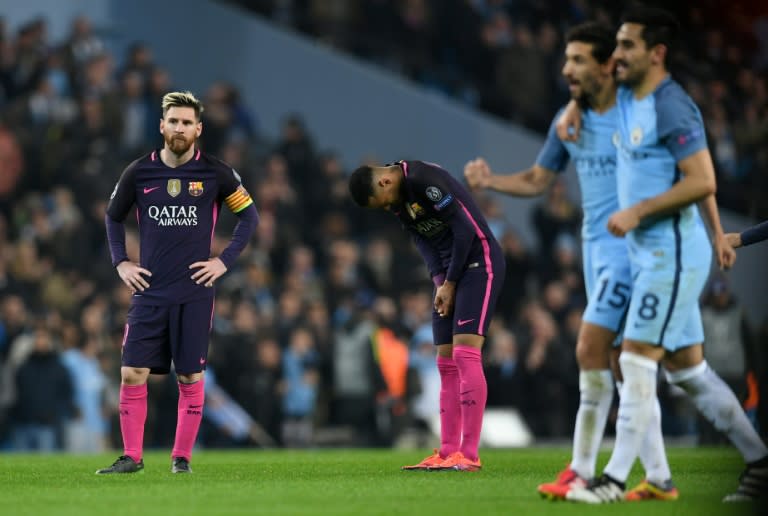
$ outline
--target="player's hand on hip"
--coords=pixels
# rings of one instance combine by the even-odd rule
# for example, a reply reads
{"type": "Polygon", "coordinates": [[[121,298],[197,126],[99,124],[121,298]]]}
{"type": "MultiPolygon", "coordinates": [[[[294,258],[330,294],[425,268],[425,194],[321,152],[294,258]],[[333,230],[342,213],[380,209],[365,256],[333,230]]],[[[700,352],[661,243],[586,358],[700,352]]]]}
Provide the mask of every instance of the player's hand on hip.
{"type": "Polygon", "coordinates": [[[640,218],[634,209],[631,207],[612,214],[609,219],[607,225],[609,232],[616,236],[623,237],[630,231],[636,228],[640,222],[640,218]]]}
{"type": "Polygon", "coordinates": [[[141,292],[150,287],[144,276],[151,277],[152,273],[148,270],[131,261],[123,261],[117,265],[116,269],[121,280],[128,286],[132,293],[141,292]]]}
{"type": "Polygon", "coordinates": [[[227,268],[224,264],[217,256],[208,260],[193,263],[188,267],[191,269],[199,269],[190,277],[197,284],[202,284],[208,287],[212,287],[215,281],[227,271],[227,268]]]}
{"type": "Polygon", "coordinates": [[[464,175],[468,185],[471,189],[486,188],[489,186],[491,175],[491,171],[489,166],[483,158],[478,158],[468,162],[464,168],[464,175]]]}
{"type": "Polygon", "coordinates": [[[442,317],[447,317],[452,315],[455,297],[455,283],[453,282],[445,281],[436,291],[434,302],[434,310],[442,317]]]}
{"type": "Polygon", "coordinates": [[[736,253],[733,246],[725,234],[721,234],[716,236],[713,244],[716,258],[720,270],[728,270],[733,266],[736,260],[736,253]]]}

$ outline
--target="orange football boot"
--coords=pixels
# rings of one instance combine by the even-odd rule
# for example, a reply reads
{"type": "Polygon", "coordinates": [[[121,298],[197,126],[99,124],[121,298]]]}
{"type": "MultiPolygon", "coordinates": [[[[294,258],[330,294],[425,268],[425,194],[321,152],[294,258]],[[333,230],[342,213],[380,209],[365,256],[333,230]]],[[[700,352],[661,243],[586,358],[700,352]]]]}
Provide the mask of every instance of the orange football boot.
{"type": "Polygon", "coordinates": [[[676,501],[679,497],[679,491],[670,479],[660,485],[645,479],[626,493],[624,500],[631,501],[659,500],[664,501],[676,501]]]}
{"type": "Polygon", "coordinates": [[[450,470],[474,472],[480,470],[482,466],[480,459],[474,460],[474,461],[464,456],[462,452],[458,451],[445,458],[440,464],[429,468],[431,470],[450,470]]]}
{"type": "Polygon", "coordinates": [[[552,501],[559,500],[564,500],[568,491],[573,487],[585,487],[588,481],[581,477],[569,467],[558,474],[557,478],[554,482],[548,483],[540,484],[537,489],[541,496],[552,501]]]}
{"type": "Polygon", "coordinates": [[[413,465],[407,465],[402,467],[401,469],[406,471],[410,471],[421,470],[426,471],[437,466],[445,460],[440,456],[440,455],[437,449],[433,449],[433,454],[427,457],[417,464],[413,465]]]}

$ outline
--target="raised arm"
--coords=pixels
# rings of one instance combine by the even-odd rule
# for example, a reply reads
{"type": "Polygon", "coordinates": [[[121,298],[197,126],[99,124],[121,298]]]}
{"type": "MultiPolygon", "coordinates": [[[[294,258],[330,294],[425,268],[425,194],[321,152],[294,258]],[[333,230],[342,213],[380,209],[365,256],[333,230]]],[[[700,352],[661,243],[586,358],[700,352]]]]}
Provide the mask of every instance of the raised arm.
{"type": "Polygon", "coordinates": [[[554,181],[557,173],[535,163],[531,168],[515,173],[502,175],[493,173],[488,164],[483,158],[478,158],[467,163],[464,168],[464,176],[469,186],[474,189],[488,189],[502,193],[523,197],[537,196],[544,192],[554,181]]]}

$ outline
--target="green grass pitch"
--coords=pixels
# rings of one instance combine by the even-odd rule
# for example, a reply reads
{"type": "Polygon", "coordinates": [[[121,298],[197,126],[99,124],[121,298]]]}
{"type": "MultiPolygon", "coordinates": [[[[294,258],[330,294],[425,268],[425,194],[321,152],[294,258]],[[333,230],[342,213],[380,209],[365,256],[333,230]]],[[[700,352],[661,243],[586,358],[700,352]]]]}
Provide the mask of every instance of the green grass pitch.
{"type": "MultiPolygon", "coordinates": [[[[743,462],[733,449],[672,449],[668,451],[675,481],[682,492],[678,502],[647,502],[592,506],[543,501],[536,492],[537,484],[551,480],[569,459],[570,448],[534,448],[514,450],[482,450],[483,471],[475,473],[441,472],[401,472],[399,466],[419,461],[429,450],[209,451],[195,452],[192,475],[171,475],[168,452],[149,452],[145,458],[146,470],[139,475],[97,476],[94,471],[113,462],[115,455],[88,456],[0,454],[0,515],[25,515],[237,515],[241,514],[298,515],[449,515],[482,516],[496,514],[520,516],[531,514],[584,515],[755,515],[758,509],[750,504],[728,505],[721,503],[722,496],[736,487],[743,462]]],[[[640,480],[641,473],[637,464],[630,479],[630,485],[640,480]]],[[[599,464],[604,464],[608,454],[602,453],[599,464]]]]}

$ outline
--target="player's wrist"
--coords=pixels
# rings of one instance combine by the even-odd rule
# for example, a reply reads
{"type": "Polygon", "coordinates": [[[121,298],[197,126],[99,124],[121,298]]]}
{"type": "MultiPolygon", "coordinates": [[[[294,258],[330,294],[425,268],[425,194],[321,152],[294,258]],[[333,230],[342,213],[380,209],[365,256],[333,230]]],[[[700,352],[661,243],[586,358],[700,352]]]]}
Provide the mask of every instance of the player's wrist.
{"type": "Polygon", "coordinates": [[[646,201],[642,201],[638,203],[631,207],[631,209],[637,218],[641,221],[645,218],[650,215],[650,208],[649,204],[646,199],[646,201]]]}

